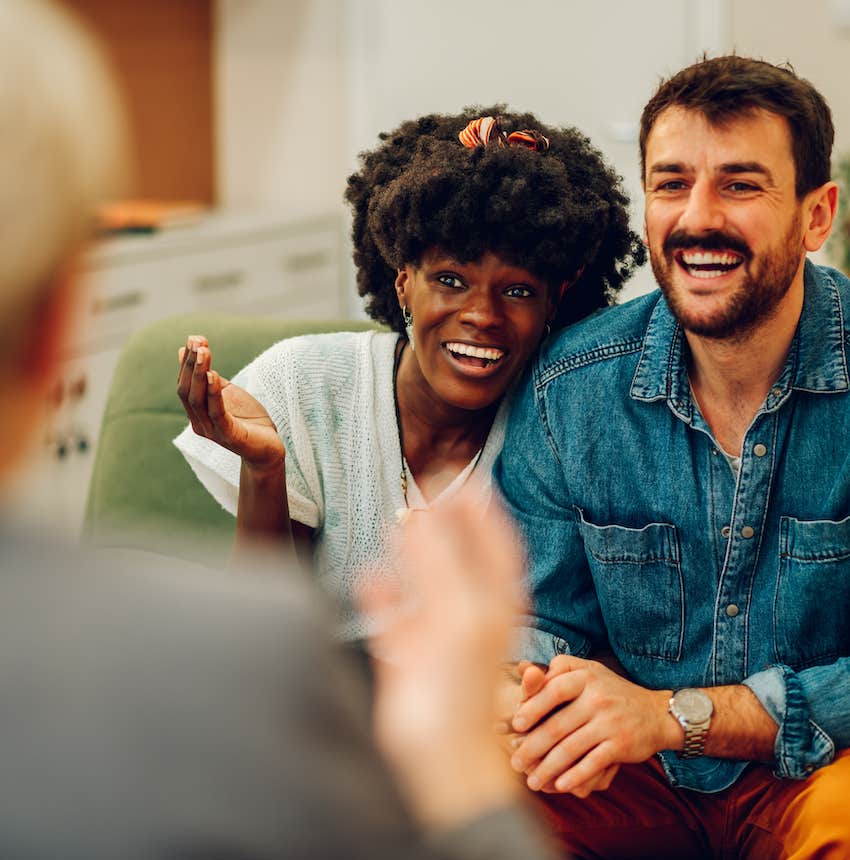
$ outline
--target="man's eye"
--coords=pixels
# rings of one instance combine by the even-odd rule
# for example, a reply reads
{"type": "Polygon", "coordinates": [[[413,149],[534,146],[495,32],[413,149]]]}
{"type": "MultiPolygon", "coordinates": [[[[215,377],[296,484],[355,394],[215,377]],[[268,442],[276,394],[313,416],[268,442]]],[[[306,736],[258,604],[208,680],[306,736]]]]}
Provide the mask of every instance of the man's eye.
{"type": "Polygon", "coordinates": [[[437,275],[437,281],[445,286],[457,289],[462,288],[464,285],[463,281],[456,275],[448,273],[445,273],[437,275]]]}
{"type": "Polygon", "coordinates": [[[533,296],[534,294],[533,290],[523,285],[513,285],[506,290],[506,296],[513,298],[525,298],[533,296]]]}
{"type": "Polygon", "coordinates": [[[657,191],[676,191],[683,190],[686,186],[685,182],[681,180],[669,180],[664,182],[659,183],[657,187],[657,191]]]}
{"type": "Polygon", "coordinates": [[[730,183],[728,187],[730,191],[737,193],[744,193],[758,190],[756,186],[748,182],[740,181],[735,181],[737,182],[730,183]]]}

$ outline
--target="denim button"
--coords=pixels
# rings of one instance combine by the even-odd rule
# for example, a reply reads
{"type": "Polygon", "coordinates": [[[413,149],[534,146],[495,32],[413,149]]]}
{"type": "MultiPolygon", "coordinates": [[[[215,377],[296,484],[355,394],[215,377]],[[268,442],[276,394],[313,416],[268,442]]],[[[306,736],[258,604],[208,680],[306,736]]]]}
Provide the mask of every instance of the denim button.
{"type": "Polygon", "coordinates": [[[758,457],[763,457],[767,452],[766,446],[761,443],[757,443],[753,449],[753,453],[758,457]]]}
{"type": "Polygon", "coordinates": [[[722,527],[720,531],[722,537],[727,538],[731,535],[731,527],[727,525],[722,527]]]}
{"type": "Polygon", "coordinates": [[[744,526],[741,530],[741,536],[746,539],[752,538],[754,534],[754,529],[750,526],[744,526]]]}
{"type": "Polygon", "coordinates": [[[726,608],[726,612],[727,616],[732,617],[736,617],[739,613],[739,609],[737,605],[733,604],[729,604],[726,608]]]}
{"type": "Polygon", "coordinates": [[[771,394],[775,397],[779,397],[783,394],[783,390],[779,387],[775,387],[771,390],[771,394]]]}
{"type": "Polygon", "coordinates": [[[567,643],[563,638],[559,638],[555,638],[555,649],[558,654],[565,654],[567,650],[567,643]]]}

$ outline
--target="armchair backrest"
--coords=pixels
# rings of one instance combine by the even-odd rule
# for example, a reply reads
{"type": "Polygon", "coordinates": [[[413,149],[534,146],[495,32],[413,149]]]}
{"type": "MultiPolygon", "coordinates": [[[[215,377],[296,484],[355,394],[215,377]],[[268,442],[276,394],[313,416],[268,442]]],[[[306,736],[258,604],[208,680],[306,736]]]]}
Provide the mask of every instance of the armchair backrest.
{"type": "Polygon", "coordinates": [[[236,521],[209,496],[171,441],[188,422],[176,393],[177,351],[189,334],[205,334],[210,341],[215,367],[228,379],[274,342],[296,335],[341,330],[364,330],[375,325],[363,321],[297,322],[261,317],[195,314],[159,320],[138,332],[127,342],[114,373],[97,445],[84,522],[83,539],[93,545],[131,547],[192,559],[207,564],[225,564],[233,538],[236,521]]]}

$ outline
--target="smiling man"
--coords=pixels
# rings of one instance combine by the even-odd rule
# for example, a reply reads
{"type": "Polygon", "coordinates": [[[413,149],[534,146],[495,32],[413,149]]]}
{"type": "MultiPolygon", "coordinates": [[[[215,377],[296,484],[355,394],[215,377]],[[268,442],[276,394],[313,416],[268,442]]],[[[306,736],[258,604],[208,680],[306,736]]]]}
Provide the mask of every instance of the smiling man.
{"type": "Polygon", "coordinates": [[[512,763],[540,795],[563,842],[580,857],[848,857],[850,848],[846,798],[850,783],[850,488],[850,377],[847,352],[850,283],[844,275],[806,260],[829,237],[838,195],[829,173],[833,130],[829,109],[819,92],[789,69],[730,55],[699,62],[664,82],[642,113],[640,142],[646,200],[645,237],[660,291],[581,323],[546,345],[517,399],[497,473],[503,492],[528,540],[535,611],[528,619],[524,700],[513,721],[518,737],[512,763]],[[612,652],[621,667],[615,672],[593,658],[612,652]]]}

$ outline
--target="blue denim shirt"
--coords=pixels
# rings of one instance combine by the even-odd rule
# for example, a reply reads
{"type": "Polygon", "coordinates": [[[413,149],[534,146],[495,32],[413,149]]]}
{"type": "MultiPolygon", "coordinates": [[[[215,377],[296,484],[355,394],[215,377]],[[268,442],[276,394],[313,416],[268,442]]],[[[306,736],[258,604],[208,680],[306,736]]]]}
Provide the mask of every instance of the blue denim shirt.
{"type": "MultiPolygon", "coordinates": [[[[649,689],[746,683],[780,727],[774,750],[777,776],[803,778],[850,744],[850,380],[847,358],[850,281],[841,273],[806,262],[804,308],[783,370],[745,434],[738,480],[692,398],[686,367],[686,340],[658,291],[594,316],[550,340],[519,386],[496,475],[507,503],[527,538],[534,612],[527,620],[525,657],[546,663],[561,652],[584,656],[610,647],[632,678],[649,689]]],[[[747,763],[709,758],[685,759],[668,750],[660,755],[673,785],[714,792],[733,784],[747,763]]]]}

